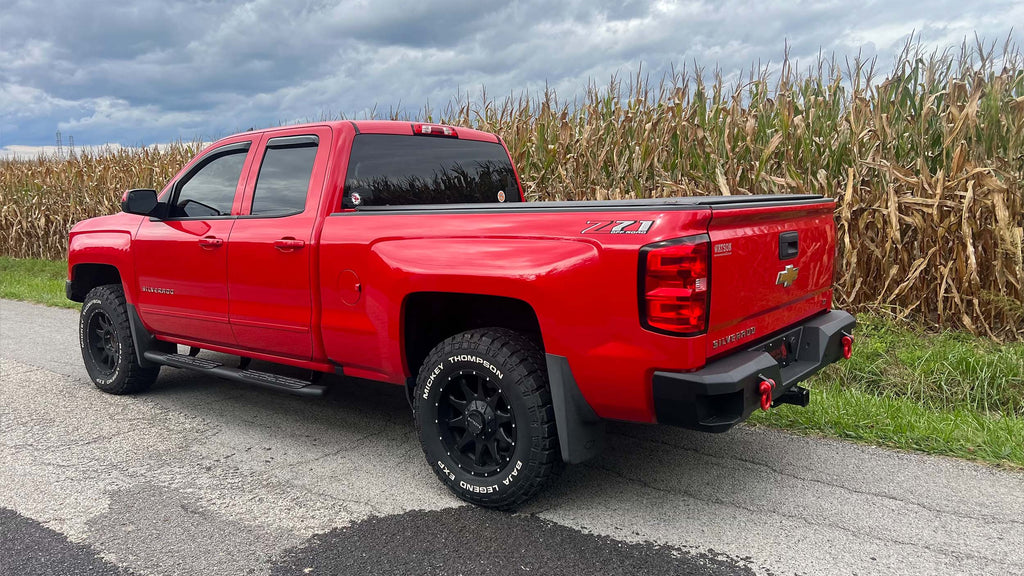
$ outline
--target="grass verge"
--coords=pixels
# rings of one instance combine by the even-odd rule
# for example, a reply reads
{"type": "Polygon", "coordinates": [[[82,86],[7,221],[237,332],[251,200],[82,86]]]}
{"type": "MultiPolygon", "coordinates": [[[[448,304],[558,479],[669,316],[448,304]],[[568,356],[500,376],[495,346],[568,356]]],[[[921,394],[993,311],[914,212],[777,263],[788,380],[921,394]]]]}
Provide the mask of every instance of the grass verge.
{"type": "MultiPolygon", "coordinates": [[[[811,404],[806,408],[783,406],[766,413],[756,412],[750,422],[808,434],[818,434],[871,444],[989,462],[1011,467],[1024,467],[1024,343],[1001,344],[959,332],[929,334],[875,315],[860,314],[854,358],[829,367],[805,384],[812,392],[811,404]]],[[[64,298],[66,262],[0,257],[0,298],[22,300],[73,309],[79,305],[64,298]]]]}
{"type": "Polygon", "coordinates": [[[0,255],[0,298],[33,302],[54,306],[77,309],[80,305],[65,298],[65,282],[67,274],[67,263],[63,261],[56,261],[33,259],[16,259],[0,255]]]}
{"type": "Polygon", "coordinates": [[[805,434],[829,436],[875,445],[983,461],[1009,467],[1024,468],[1024,418],[984,414],[970,409],[934,410],[908,399],[889,396],[880,396],[841,386],[832,381],[824,380],[811,382],[811,404],[806,408],[787,406],[777,408],[768,413],[756,413],[750,421],[757,425],[766,425],[805,434]]]}

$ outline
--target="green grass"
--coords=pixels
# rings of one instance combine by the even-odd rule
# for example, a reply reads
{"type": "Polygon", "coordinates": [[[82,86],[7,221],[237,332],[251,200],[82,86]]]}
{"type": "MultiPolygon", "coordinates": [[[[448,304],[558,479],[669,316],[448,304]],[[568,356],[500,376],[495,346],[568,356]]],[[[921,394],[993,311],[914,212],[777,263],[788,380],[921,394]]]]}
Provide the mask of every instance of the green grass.
{"type": "Polygon", "coordinates": [[[837,383],[880,396],[891,396],[912,400],[929,408],[940,410],[967,409],[984,413],[996,413],[1024,418],[1024,342],[1004,344],[958,332],[944,332],[937,334],[924,334],[907,325],[903,325],[871,315],[863,314],[858,317],[858,333],[864,336],[856,342],[854,358],[837,366],[834,377],[837,383]]]}
{"type": "Polygon", "coordinates": [[[770,413],[757,413],[750,419],[753,424],[771,426],[805,434],[816,434],[876,445],[983,461],[1013,467],[1024,467],[1024,418],[987,415],[970,409],[934,410],[908,399],[889,396],[877,396],[857,389],[845,388],[828,379],[811,382],[811,404],[806,408],[785,406],[773,409],[770,413]]]}
{"type": "Polygon", "coordinates": [[[65,283],[67,272],[67,263],[63,261],[55,261],[32,259],[17,259],[0,256],[0,298],[27,301],[67,308],[79,308],[79,304],[65,299],[65,283]]]}
{"type": "Polygon", "coordinates": [[[806,408],[784,406],[752,416],[751,422],[811,434],[819,434],[878,445],[1024,467],[1024,343],[1002,344],[956,332],[926,334],[881,317],[863,314],[859,316],[854,358],[830,367],[804,385],[811,389],[811,404],[806,408]]]}
{"type": "MultiPolygon", "coordinates": [[[[860,314],[858,320],[854,358],[829,367],[805,384],[812,392],[811,404],[806,408],[783,406],[766,413],[758,412],[751,418],[751,423],[902,449],[978,460],[1010,466],[1024,467],[1024,343],[1001,344],[959,332],[929,334],[876,315],[860,314]]],[[[64,298],[65,262],[0,257],[0,298],[23,300],[72,309],[79,305],[64,298]]]]}

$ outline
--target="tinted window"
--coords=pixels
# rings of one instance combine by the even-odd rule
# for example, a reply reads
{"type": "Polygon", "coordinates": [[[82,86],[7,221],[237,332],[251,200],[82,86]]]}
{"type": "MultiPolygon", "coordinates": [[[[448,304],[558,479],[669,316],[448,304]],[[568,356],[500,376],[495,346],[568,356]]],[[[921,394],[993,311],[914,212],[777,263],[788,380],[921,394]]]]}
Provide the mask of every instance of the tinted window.
{"type": "Polygon", "coordinates": [[[355,137],[346,181],[345,198],[346,205],[354,204],[353,194],[358,198],[357,205],[389,205],[504,202],[519,202],[520,198],[513,167],[501,144],[441,137],[363,134],[355,137]]]}
{"type": "Polygon", "coordinates": [[[199,170],[188,177],[180,187],[176,198],[172,216],[202,217],[207,216],[230,215],[236,189],[247,154],[247,149],[238,149],[221,154],[215,153],[202,161],[199,170]]]}
{"type": "Polygon", "coordinates": [[[317,141],[315,136],[272,138],[268,143],[260,169],[255,189],[251,213],[255,215],[281,215],[301,213],[304,208],[313,166],[317,151],[317,141]]]}

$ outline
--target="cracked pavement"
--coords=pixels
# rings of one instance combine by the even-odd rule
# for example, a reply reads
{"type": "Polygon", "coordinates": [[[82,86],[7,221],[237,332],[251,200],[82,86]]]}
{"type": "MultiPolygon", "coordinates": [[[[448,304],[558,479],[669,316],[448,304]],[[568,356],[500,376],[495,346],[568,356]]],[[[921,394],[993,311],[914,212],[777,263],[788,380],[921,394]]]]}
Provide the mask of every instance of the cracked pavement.
{"type": "Polygon", "coordinates": [[[330,573],[431,574],[543,572],[581,574],[1024,574],[1024,474],[976,464],[744,426],[719,436],[657,426],[611,424],[606,453],[592,461],[572,468],[515,516],[474,509],[451,496],[437,481],[422,457],[408,406],[399,387],[335,378],[325,400],[300,399],[165,367],[152,391],[132,398],[103,395],[87,381],[77,344],[77,312],[2,300],[0,304],[0,543],[0,574],[277,574],[330,573]]]}

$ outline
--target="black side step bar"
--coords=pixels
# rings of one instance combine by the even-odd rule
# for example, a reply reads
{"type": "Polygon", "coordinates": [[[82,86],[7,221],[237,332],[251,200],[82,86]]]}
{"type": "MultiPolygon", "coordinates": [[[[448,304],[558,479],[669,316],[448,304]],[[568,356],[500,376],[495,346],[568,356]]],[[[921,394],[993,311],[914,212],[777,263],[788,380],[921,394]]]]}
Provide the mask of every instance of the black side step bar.
{"type": "Polygon", "coordinates": [[[326,391],[326,386],[312,383],[298,379],[259,371],[226,366],[219,362],[194,356],[181,354],[147,350],[144,354],[145,359],[156,364],[194,370],[222,378],[307,397],[322,397],[326,391]]]}

